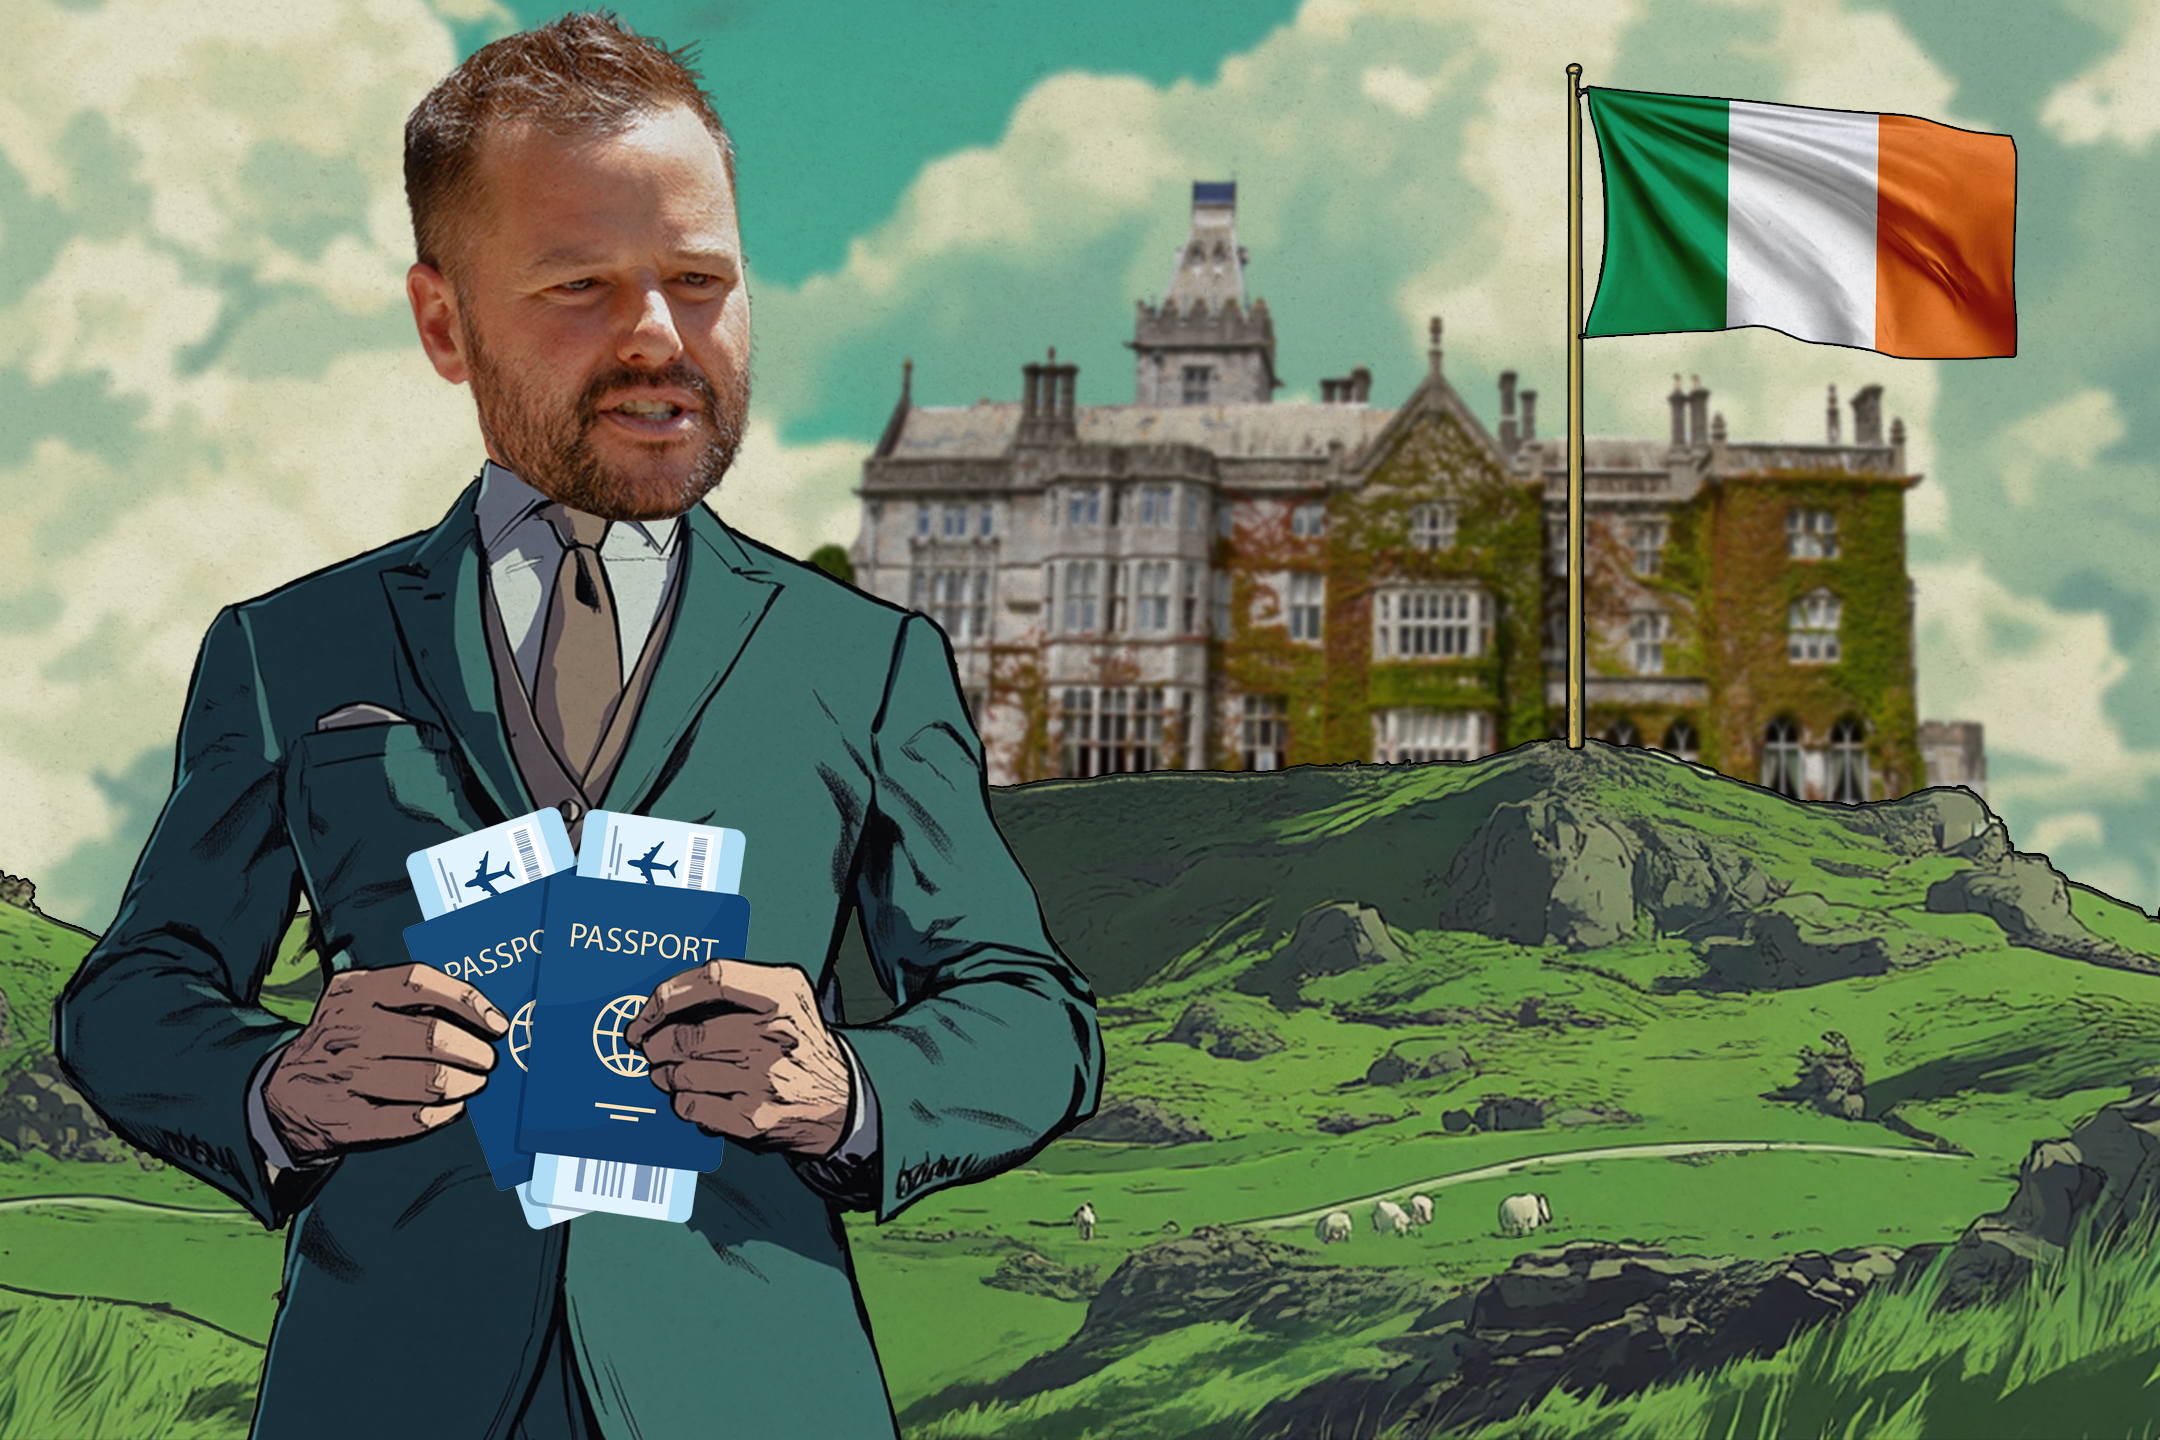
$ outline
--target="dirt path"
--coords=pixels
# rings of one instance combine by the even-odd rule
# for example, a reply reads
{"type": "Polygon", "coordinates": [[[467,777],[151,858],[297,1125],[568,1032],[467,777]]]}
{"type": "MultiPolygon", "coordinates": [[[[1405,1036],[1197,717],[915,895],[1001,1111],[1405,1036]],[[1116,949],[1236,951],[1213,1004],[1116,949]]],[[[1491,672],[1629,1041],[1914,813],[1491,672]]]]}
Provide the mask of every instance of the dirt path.
{"type": "Polygon", "coordinates": [[[1610,1147],[1528,1157],[1458,1173],[1408,1183],[1374,1195],[1344,1201],[1292,1215],[1239,1222],[1243,1226],[1256,1229],[1305,1227],[1334,1210],[1352,1210],[1416,1191],[1429,1191],[1506,1175],[1537,1166],[1613,1159],[1664,1158],[1698,1154],[1776,1151],[1811,1151],[1891,1158],[1957,1160],[1972,1157],[1920,1149],[1799,1142],[1683,1142],[1610,1147]]]}

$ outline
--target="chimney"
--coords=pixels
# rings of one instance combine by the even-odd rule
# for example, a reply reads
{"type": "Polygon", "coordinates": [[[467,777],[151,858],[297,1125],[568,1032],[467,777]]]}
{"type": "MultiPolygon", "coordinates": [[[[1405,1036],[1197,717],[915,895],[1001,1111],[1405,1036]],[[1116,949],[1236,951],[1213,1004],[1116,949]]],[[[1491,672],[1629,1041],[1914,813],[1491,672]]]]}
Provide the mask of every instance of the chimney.
{"type": "Polygon", "coordinates": [[[1038,414],[1042,365],[1037,362],[1029,362],[1023,366],[1024,381],[1023,428],[1030,427],[1038,414]]]}
{"type": "Polygon", "coordinates": [[[1436,315],[1430,318],[1429,329],[1429,374],[1436,379],[1441,375],[1442,350],[1441,342],[1442,332],[1442,322],[1440,317],[1436,315]]]}
{"type": "Polygon", "coordinates": [[[1320,382],[1322,404],[1328,404],[1337,403],[1339,380],[1323,378],[1320,382]]]}
{"type": "Polygon", "coordinates": [[[1711,441],[1714,446],[1721,446],[1725,444],[1727,439],[1727,429],[1725,419],[1722,412],[1718,412],[1713,416],[1710,432],[1711,441]]]}
{"type": "Polygon", "coordinates": [[[1063,433],[1070,435],[1075,434],[1075,401],[1077,365],[1067,364],[1057,368],[1061,382],[1058,406],[1058,421],[1063,433]]]}
{"type": "Polygon", "coordinates": [[[1351,403],[1363,404],[1368,403],[1371,383],[1371,372],[1367,367],[1359,366],[1354,368],[1349,377],[1349,399],[1351,403]]]}
{"type": "Polygon", "coordinates": [[[1836,387],[1833,383],[1828,388],[1826,419],[1826,442],[1833,446],[1841,444],[1841,416],[1838,404],[1836,387]]]}
{"type": "Polygon", "coordinates": [[[1535,418],[1537,394],[1536,390],[1523,390],[1520,395],[1521,405],[1521,428],[1520,437],[1523,442],[1531,442],[1536,440],[1535,418]]]}
{"type": "Polygon", "coordinates": [[[1890,443],[1893,450],[1893,473],[1903,475],[1906,471],[1905,451],[1906,439],[1906,431],[1901,417],[1893,417],[1889,433],[1890,443]]]}
{"type": "Polygon", "coordinates": [[[1673,377],[1674,388],[1668,396],[1671,424],[1671,448],[1678,450],[1686,445],[1686,415],[1687,397],[1680,385],[1680,376],[1676,373],[1673,377]]]}
{"type": "Polygon", "coordinates": [[[1864,446],[1880,446],[1883,442],[1881,416],[1882,387],[1878,384],[1870,384],[1856,393],[1851,402],[1854,415],[1854,444],[1864,446]]]}
{"type": "Polygon", "coordinates": [[[1500,400],[1499,445],[1504,456],[1513,456],[1518,446],[1516,411],[1516,393],[1517,373],[1512,370],[1502,371],[1499,380],[1500,400]]]}
{"type": "Polygon", "coordinates": [[[1688,396],[1689,420],[1689,442],[1691,446],[1705,446],[1708,442],[1708,406],[1710,391],[1702,385],[1698,376],[1690,376],[1694,387],[1688,396]]]}

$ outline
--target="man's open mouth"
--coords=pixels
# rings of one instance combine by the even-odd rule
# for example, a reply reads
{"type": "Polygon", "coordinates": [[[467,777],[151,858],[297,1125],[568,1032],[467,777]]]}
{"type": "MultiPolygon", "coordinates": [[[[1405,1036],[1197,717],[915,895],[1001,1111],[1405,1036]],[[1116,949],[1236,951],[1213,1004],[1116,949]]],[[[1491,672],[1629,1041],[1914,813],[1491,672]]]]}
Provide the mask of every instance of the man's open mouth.
{"type": "Polygon", "coordinates": [[[682,407],[668,402],[658,401],[625,401],[615,407],[616,412],[634,418],[646,420],[664,420],[671,419],[682,413],[682,407]]]}

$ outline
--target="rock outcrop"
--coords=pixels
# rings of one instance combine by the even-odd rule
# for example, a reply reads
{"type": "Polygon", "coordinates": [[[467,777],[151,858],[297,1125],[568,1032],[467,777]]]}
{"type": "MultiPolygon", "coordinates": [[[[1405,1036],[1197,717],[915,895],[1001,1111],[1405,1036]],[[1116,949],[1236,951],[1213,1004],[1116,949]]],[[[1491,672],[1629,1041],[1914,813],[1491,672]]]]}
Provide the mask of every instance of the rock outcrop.
{"type": "Polygon", "coordinates": [[[1469,1069],[1472,1061],[1464,1046],[1443,1040],[1425,1039],[1401,1041],[1392,1046],[1369,1066],[1364,1078],[1368,1085],[1389,1086],[1440,1077],[1469,1069]]]}
{"type": "Polygon", "coordinates": [[[1243,993],[1265,996],[1281,1009],[1292,1009],[1303,1003],[1298,987],[1308,979],[1349,972],[1371,965],[1401,962],[1405,955],[1379,910],[1363,903],[1337,902],[1317,906],[1302,914],[1289,938],[1273,955],[1238,976],[1232,987],[1243,993]]]}
{"type": "MultiPolygon", "coordinates": [[[[2116,1237],[2134,1224],[2156,1222],[2155,1192],[2160,1189],[2160,1078],[2134,1081],[2130,1098],[2106,1106],[2076,1127],[2066,1139],[2037,1142],[2020,1169],[2016,1190],[2005,1209],[1977,1219],[1950,1248],[1939,1305],[1952,1310],[1996,1299],[2029,1279],[2037,1264],[2061,1256],[2079,1224],[2088,1225],[2097,1237],[2116,1237]]],[[[1915,1255],[1945,1247],[1915,1246],[1915,1255]]]]}
{"type": "Polygon", "coordinates": [[[1825,1048],[1803,1047],[1799,1054],[1801,1073],[1792,1086],[1767,1094],[1764,1098],[1779,1101],[1804,1101],[1827,1115],[1850,1120],[1864,1119],[1866,1107],[1864,1066],[1853,1056],[1850,1043],[1839,1031],[1826,1031],[1821,1035],[1825,1048]]]}
{"type": "Polygon", "coordinates": [[[163,1162],[129,1145],[110,1130],[78,1091],[69,1085],[49,1056],[39,1055],[8,1072],[0,1086],[0,1138],[23,1152],[38,1151],[60,1160],[111,1163],[135,1162],[147,1169],[161,1168],[163,1162]]]}
{"type": "Polygon", "coordinates": [[[2160,974],[2160,964],[2093,935],[2073,915],[2066,878],[2043,857],[2013,850],[2001,822],[1993,821],[1979,834],[1952,848],[1951,853],[1973,860],[1975,867],[1946,877],[1929,887],[1925,905],[1930,912],[1979,914],[1995,922],[2011,944],[2112,967],[2160,974]]]}
{"type": "Polygon", "coordinates": [[[1067,1133],[1078,1139],[1114,1143],[1157,1145],[1171,1145],[1206,1141],[1215,1138],[1197,1123],[1170,1110],[1153,1099],[1110,1099],[1103,1102],[1095,1115],[1067,1133]]]}
{"type": "Polygon", "coordinates": [[[1467,1291],[1451,1292],[1411,1271],[1323,1265],[1306,1249],[1257,1238],[1247,1232],[1207,1227],[1131,1255],[1111,1273],[1072,1340],[989,1385],[949,1388],[903,1416],[910,1425],[992,1398],[1011,1404],[1092,1376],[1152,1339],[1203,1323],[1235,1325],[1258,1340],[1292,1344],[1304,1336],[1372,1324],[1376,1316],[1415,1315],[1409,1333],[1380,1343],[1402,1359],[1393,1369],[1337,1373],[1269,1405],[1240,1432],[1243,1437],[1371,1437],[1406,1422],[1417,1435],[1501,1419],[1526,1410],[1556,1385],[1625,1395],[1684,1373],[1709,1369],[1739,1356],[1771,1354],[1808,1327],[1846,1313],[1872,1285],[1906,1274],[1899,1250],[1880,1246],[1754,1262],[1678,1255],[1648,1247],[1587,1241],[1520,1254],[1505,1272],[1467,1291]]]}
{"type": "Polygon", "coordinates": [[[1159,1039],[1200,1049],[1218,1058],[1249,1061],[1282,1051],[1286,1044],[1264,1017],[1238,1013],[1238,1006],[1219,999],[1192,1002],[1181,1014],[1168,1033],[1159,1039]]]}

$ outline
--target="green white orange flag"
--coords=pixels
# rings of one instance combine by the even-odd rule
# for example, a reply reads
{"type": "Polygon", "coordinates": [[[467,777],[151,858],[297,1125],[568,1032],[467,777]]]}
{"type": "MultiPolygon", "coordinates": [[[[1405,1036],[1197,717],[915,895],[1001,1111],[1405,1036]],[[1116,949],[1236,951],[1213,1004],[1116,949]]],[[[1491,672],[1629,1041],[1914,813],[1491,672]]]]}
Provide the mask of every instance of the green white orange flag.
{"type": "Polygon", "coordinates": [[[1765,326],[1811,342],[1851,346],[1909,358],[1972,358],[2016,354],[2016,317],[2013,284],[2016,154],[2011,137],[1962,130],[1919,118],[1596,88],[1587,89],[1604,181],[1605,245],[1597,291],[1584,334],[1602,336],[1765,326]]]}

